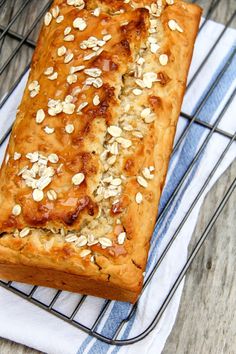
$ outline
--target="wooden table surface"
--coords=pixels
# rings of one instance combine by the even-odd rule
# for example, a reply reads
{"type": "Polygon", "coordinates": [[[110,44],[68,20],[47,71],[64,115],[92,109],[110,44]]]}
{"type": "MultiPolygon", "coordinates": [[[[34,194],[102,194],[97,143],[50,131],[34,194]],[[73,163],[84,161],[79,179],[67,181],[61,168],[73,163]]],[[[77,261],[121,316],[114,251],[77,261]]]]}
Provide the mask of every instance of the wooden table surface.
{"type": "MultiPolygon", "coordinates": [[[[186,277],[179,311],[176,322],[164,348],[163,354],[236,354],[236,348],[236,264],[235,260],[236,250],[236,192],[234,192],[220,217],[212,230],[210,235],[198,255],[186,277]]],[[[236,175],[236,162],[234,162],[214,186],[205,199],[189,249],[193,246],[222,197],[236,175]]],[[[0,98],[7,90],[10,85],[14,80],[16,73],[20,72],[29,61],[33,50],[24,46],[21,51],[9,68],[0,78],[4,85],[0,85],[0,98]]],[[[35,19],[35,15],[38,11],[38,6],[42,7],[48,0],[31,0],[31,4],[26,9],[12,29],[20,33],[26,33],[30,22],[35,19]]],[[[224,24],[236,8],[236,0],[222,0],[211,18],[224,24]]],[[[40,352],[13,342],[0,338],[0,354],[35,354],[40,352]]],[[[6,0],[8,7],[0,13],[0,25],[5,25],[10,21],[16,10],[25,0],[6,0]]],[[[0,58],[0,66],[16,46],[18,42],[14,40],[6,39],[0,46],[2,50],[0,58]]],[[[29,38],[33,40],[37,39],[38,27],[32,32],[29,38]]],[[[206,0],[200,0],[197,2],[205,8],[209,5],[210,1],[206,0]]],[[[236,28],[235,19],[230,26],[236,28]]]]}

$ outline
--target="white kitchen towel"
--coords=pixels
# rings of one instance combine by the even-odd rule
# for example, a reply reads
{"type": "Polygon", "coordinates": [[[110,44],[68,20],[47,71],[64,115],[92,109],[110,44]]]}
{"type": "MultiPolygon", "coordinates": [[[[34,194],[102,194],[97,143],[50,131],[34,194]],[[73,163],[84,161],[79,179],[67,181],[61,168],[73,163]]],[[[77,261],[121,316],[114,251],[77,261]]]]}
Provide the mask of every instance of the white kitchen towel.
{"type": "MultiPolygon", "coordinates": [[[[135,344],[121,347],[108,345],[90,336],[12,293],[0,287],[0,336],[19,342],[47,353],[58,354],[100,354],[121,352],[119,354],[157,354],[161,352],[174,323],[177,313],[183,286],[182,282],[158,325],[146,338],[135,344]]],[[[214,183],[234,159],[236,155],[236,143],[234,142],[184,225],[181,229],[177,238],[146,289],[139,303],[137,313],[123,328],[120,338],[131,338],[138,335],[148,327],[178,274],[186,261],[188,245],[195,226],[201,205],[206,194],[214,183]]],[[[158,223],[153,235],[146,274],[148,275],[163,251],[166,245],[177,229],[199,191],[228,143],[229,139],[215,132],[188,175],[183,186],[162,220],[158,223]]],[[[236,42],[236,31],[228,29],[210,56],[209,50],[223,29],[222,25],[207,21],[197,39],[193,60],[189,76],[190,81],[203,60],[208,54],[208,60],[186,93],[182,111],[191,115],[195,112],[214,83],[222,69],[226,68],[228,60],[234,55],[236,42]]],[[[191,162],[201,147],[210,131],[197,124],[193,124],[182,143],[173,155],[171,160],[167,179],[160,206],[160,213],[181,179],[188,169],[191,162]]],[[[198,117],[207,122],[213,124],[220,115],[223,108],[236,88],[236,60],[234,56],[217,85],[206,101],[198,112],[198,117]]],[[[97,330],[105,336],[110,337],[116,328],[118,321],[125,318],[129,312],[131,305],[112,301],[104,317],[97,330]]],[[[4,132],[14,119],[17,106],[21,98],[26,79],[26,75],[10,97],[0,111],[0,131],[4,132]]],[[[104,303],[102,299],[87,297],[81,309],[74,318],[89,327],[95,319],[104,303]]],[[[69,315],[80,298],[80,295],[63,292],[53,307],[57,310],[69,315]]],[[[233,99],[220,122],[219,127],[232,134],[236,132],[236,122],[235,117],[236,103],[233,99]]],[[[56,291],[46,288],[39,288],[33,296],[48,304],[56,291]]],[[[190,122],[181,117],[179,121],[176,137],[176,141],[190,122]]],[[[26,285],[13,283],[20,289],[28,292],[32,287],[26,285]]],[[[1,150],[2,157],[6,141],[1,150]]]]}

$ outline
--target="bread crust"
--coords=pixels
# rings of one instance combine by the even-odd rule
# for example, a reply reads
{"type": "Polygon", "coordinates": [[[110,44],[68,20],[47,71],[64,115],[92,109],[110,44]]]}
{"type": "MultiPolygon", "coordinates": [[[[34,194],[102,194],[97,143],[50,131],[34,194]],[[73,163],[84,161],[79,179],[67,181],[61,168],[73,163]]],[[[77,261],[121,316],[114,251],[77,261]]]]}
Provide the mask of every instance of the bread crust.
{"type": "Polygon", "coordinates": [[[134,8],[122,1],[87,1],[84,8],[79,10],[62,0],[55,0],[52,9],[58,6],[64,19],[60,24],[54,19],[42,29],[33,58],[30,75],[18,113],[6,154],[0,173],[0,202],[2,206],[0,218],[0,277],[32,284],[43,285],[123,301],[135,302],[141,290],[151,237],[157,215],[158,205],[165,180],[179,114],[186,85],[186,81],[202,9],[179,0],[170,6],[165,3],[158,19],[158,31],[156,35],[160,48],[156,54],[144,51],[146,71],[156,73],[158,78],[149,89],[144,89],[138,98],[132,92],[136,86],[132,71],[137,56],[147,41],[151,16],[145,6],[150,6],[152,1],[132,1],[134,8]],[[142,139],[127,134],[132,144],[132,148],[124,148],[113,167],[106,171],[105,162],[99,158],[103,152],[109,126],[118,126],[121,117],[126,117],[124,107],[128,100],[132,106],[129,119],[148,104],[155,118],[151,124],[138,123],[143,134],[142,139]],[[37,202],[32,198],[32,190],[18,172],[29,163],[26,153],[37,151],[47,157],[53,153],[59,157],[50,185],[45,188],[43,201],[37,202]],[[101,180],[111,170],[117,179],[117,171],[123,176],[122,189],[117,202],[112,199],[99,201],[95,192],[101,180]],[[100,243],[78,247],[72,242],[66,242],[64,233],[87,231],[102,232],[112,241],[112,245],[102,248],[100,243]],[[76,82],[71,84],[67,82],[70,68],[83,64],[86,68],[101,68],[103,84],[99,88],[91,86],[83,92],[86,75],[82,70],[77,76],[76,82]],[[66,95],[72,95],[76,108],[85,101],[89,103],[79,113],[52,115],[47,114],[49,98],[62,100],[66,95]],[[77,44],[102,31],[111,35],[102,52],[89,60],[83,61],[84,54],[91,53],[91,49],[81,50],[77,44]],[[68,42],[63,39],[63,32],[78,17],[86,19],[86,30],[70,30],[69,35],[73,33],[75,39],[68,42]],[[137,178],[147,166],[154,166],[155,169],[146,189],[139,184],[137,178]],[[66,45],[67,53],[73,53],[75,57],[68,63],[64,63],[65,56],[58,56],[57,49],[66,45]],[[40,84],[40,91],[35,97],[30,98],[29,86],[34,80],[40,84]],[[76,173],[83,173],[85,178],[80,185],[73,185],[72,178],[76,173]],[[47,117],[40,123],[35,122],[37,109],[43,109],[47,117]],[[51,80],[43,72],[50,66],[58,75],[57,79],[51,80]],[[31,227],[30,235],[21,238],[15,231],[31,227]],[[57,200],[49,200],[46,193],[52,189],[57,191],[57,200]],[[169,20],[175,20],[183,31],[170,29],[169,20]],[[12,215],[12,209],[16,204],[21,206],[21,215],[12,215]],[[168,56],[168,65],[162,65],[159,61],[162,53],[168,56]],[[120,231],[125,232],[126,238],[123,243],[116,241],[120,231]],[[74,131],[70,134],[65,132],[65,126],[73,123],[74,131]],[[139,205],[134,197],[141,191],[143,200],[139,205]],[[54,134],[45,134],[46,126],[54,127],[54,134]],[[102,9],[98,17],[91,14],[97,6],[102,9]],[[81,257],[81,250],[88,249],[92,252],[85,257],[81,257]],[[110,213],[99,215],[102,204],[110,213]],[[93,105],[93,97],[99,95],[99,105],[93,105]],[[14,159],[14,152],[20,152],[21,158],[14,159]],[[123,8],[125,13],[113,14],[123,8]],[[82,92],[76,93],[78,87],[82,88],[82,92]],[[125,86],[121,90],[122,77],[125,86]]]}

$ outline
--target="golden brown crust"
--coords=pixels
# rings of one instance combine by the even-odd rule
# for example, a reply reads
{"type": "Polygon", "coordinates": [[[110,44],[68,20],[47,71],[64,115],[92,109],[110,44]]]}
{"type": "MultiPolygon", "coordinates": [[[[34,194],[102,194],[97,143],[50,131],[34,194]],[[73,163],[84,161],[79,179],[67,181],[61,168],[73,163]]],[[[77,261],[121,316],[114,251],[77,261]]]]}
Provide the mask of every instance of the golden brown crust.
{"type": "Polygon", "coordinates": [[[30,284],[36,284],[40,286],[52,287],[58,289],[62,289],[68,291],[95,296],[96,296],[113,300],[135,302],[137,298],[137,294],[136,293],[114,285],[109,282],[100,280],[98,281],[91,277],[73,274],[62,271],[54,270],[55,269],[40,268],[18,264],[17,266],[12,264],[1,265],[1,277],[5,279],[12,279],[12,274],[14,274],[14,280],[30,284]]]}
{"type": "MultiPolygon", "coordinates": [[[[9,144],[6,157],[0,172],[0,200],[1,204],[0,227],[2,234],[0,241],[0,276],[26,282],[55,287],[134,303],[141,289],[150,241],[157,213],[157,208],[164,183],[183,96],[195,38],[197,32],[201,11],[197,6],[178,1],[169,6],[163,1],[163,8],[151,7],[151,14],[145,6],[153,6],[151,1],[132,1],[125,5],[123,1],[87,1],[83,10],[68,5],[62,0],[55,0],[52,9],[58,6],[60,13],[50,20],[50,24],[43,27],[33,59],[31,71],[9,144]],[[29,170],[33,165],[35,156],[26,157],[26,153],[40,152],[41,157],[36,156],[36,166],[51,154],[56,154],[56,162],[51,159],[47,162],[50,183],[43,188],[43,198],[40,202],[33,199],[34,185],[26,185],[27,177],[23,178],[19,171],[27,165],[29,170]],[[102,83],[99,88],[84,82],[90,77],[83,69],[75,73],[74,84],[68,77],[70,68],[82,65],[87,69],[96,67],[101,70],[102,83]],[[89,60],[84,60],[84,56],[94,52],[91,48],[83,49],[79,45],[95,34],[100,41],[105,34],[112,37],[100,44],[103,51],[89,60]],[[109,126],[121,126],[123,142],[109,133],[109,126]],[[115,155],[109,149],[117,141],[119,152],[114,163],[109,165],[106,159],[115,155]],[[49,99],[59,100],[59,111],[50,115],[49,99]],[[86,28],[76,29],[71,25],[77,17],[85,19],[86,28]],[[145,73],[156,74],[156,79],[142,88],[145,73]],[[29,97],[37,88],[30,91],[28,86],[35,81],[39,83],[40,89],[33,98],[29,97]],[[77,186],[71,180],[76,173],[83,174],[84,180],[77,186]],[[100,196],[98,188],[111,191],[118,191],[115,196],[100,196]],[[68,113],[65,98],[72,95],[72,112],[68,113]],[[36,114],[42,108],[46,117],[42,121],[36,122],[36,114]],[[27,227],[32,229],[26,237],[19,237],[19,231],[27,227]],[[120,180],[120,187],[105,181],[109,177],[120,180]],[[81,234],[87,239],[86,244],[78,247],[78,238],[81,234]],[[72,232],[77,241],[66,241],[65,234],[72,232]],[[150,124],[142,115],[144,108],[149,109],[150,124]],[[91,232],[99,242],[87,245],[91,232]],[[151,48],[150,36],[154,38],[160,48],[151,48]],[[66,53],[58,57],[58,48],[66,46],[66,53]],[[64,63],[66,56],[72,52],[74,56],[68,63],[64,63]],[[111,243],[101,248],[103,236],[111,243]],[[11,211],[15,205],[20,205],[21,213],[11,211]],[[80,252],[86,249],[92,252],[83,258],[80,252]],[[56,198],[50,198],[47,193],[52,190],[56,192],[56,198]],[[98,6],[102,11],[95,17],[93,10],[98,6]],[[47,67],[53,67],[53,73],[43,74],[47,67]],[[71,133],[66,132],[68,123],[74,125],[71,133]],[[77,113],[79,105],[84,102],[89,103],[77,113]],[[54,128],[53,133],[45,133],[45,127],[54,128]],[[94,104],[94,96],[99,95],[99,104],[94,104]],[[137,65],[137,58],[144,58],[145,62],[137,65]],[[57,23],[57,17],[64,15],[63,22],[57,23]],[[142,201],[137,203],[137,193],[141,193],[142,201]],[[70,41],[64,41],[67,35],[75,37],[70,41]],[[134,90],[141,88],[141,95],[134,94],[134,90]],[[14,153],[21,153],[20,158],[14,160],[14,153]],[[140,183],[137,176],[144,176],[145,181],[140,183]],[[68,33],[64,33],[65,27],[72,27],[68,33]],[[150,32],[150,24],[154,24],[155,29],[150,32]],[[54,72],[58,78],[50,80],[54,72]],[[125,235],[123,240],[119,239],[121,232],[125,235]],[[170,28],[177,24],[178,29],[170,28]],[[168,64],[162,63],[167,58],[168,64]]],[[[37,169],[36,176],[41,178],[37,169]]]]}

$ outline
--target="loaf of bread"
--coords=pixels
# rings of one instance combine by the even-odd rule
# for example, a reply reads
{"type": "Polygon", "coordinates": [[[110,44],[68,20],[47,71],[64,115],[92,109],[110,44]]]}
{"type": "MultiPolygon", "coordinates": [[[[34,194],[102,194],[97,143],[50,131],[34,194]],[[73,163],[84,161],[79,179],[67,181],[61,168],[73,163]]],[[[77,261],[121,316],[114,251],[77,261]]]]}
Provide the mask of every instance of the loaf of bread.
{"type": "Polygon", "coordinates": [[[44,23],[33,58],[28,81],[18,112],[0,174],[0,278],[40,285],[134,303],[137,299],[142,287],[150,240],[157,215],[158,205],[165,180],[174,137],[201,12],[200,7],[177,0],[83,0],[55,0],[49,12],[45,14],[44,23]]]}

